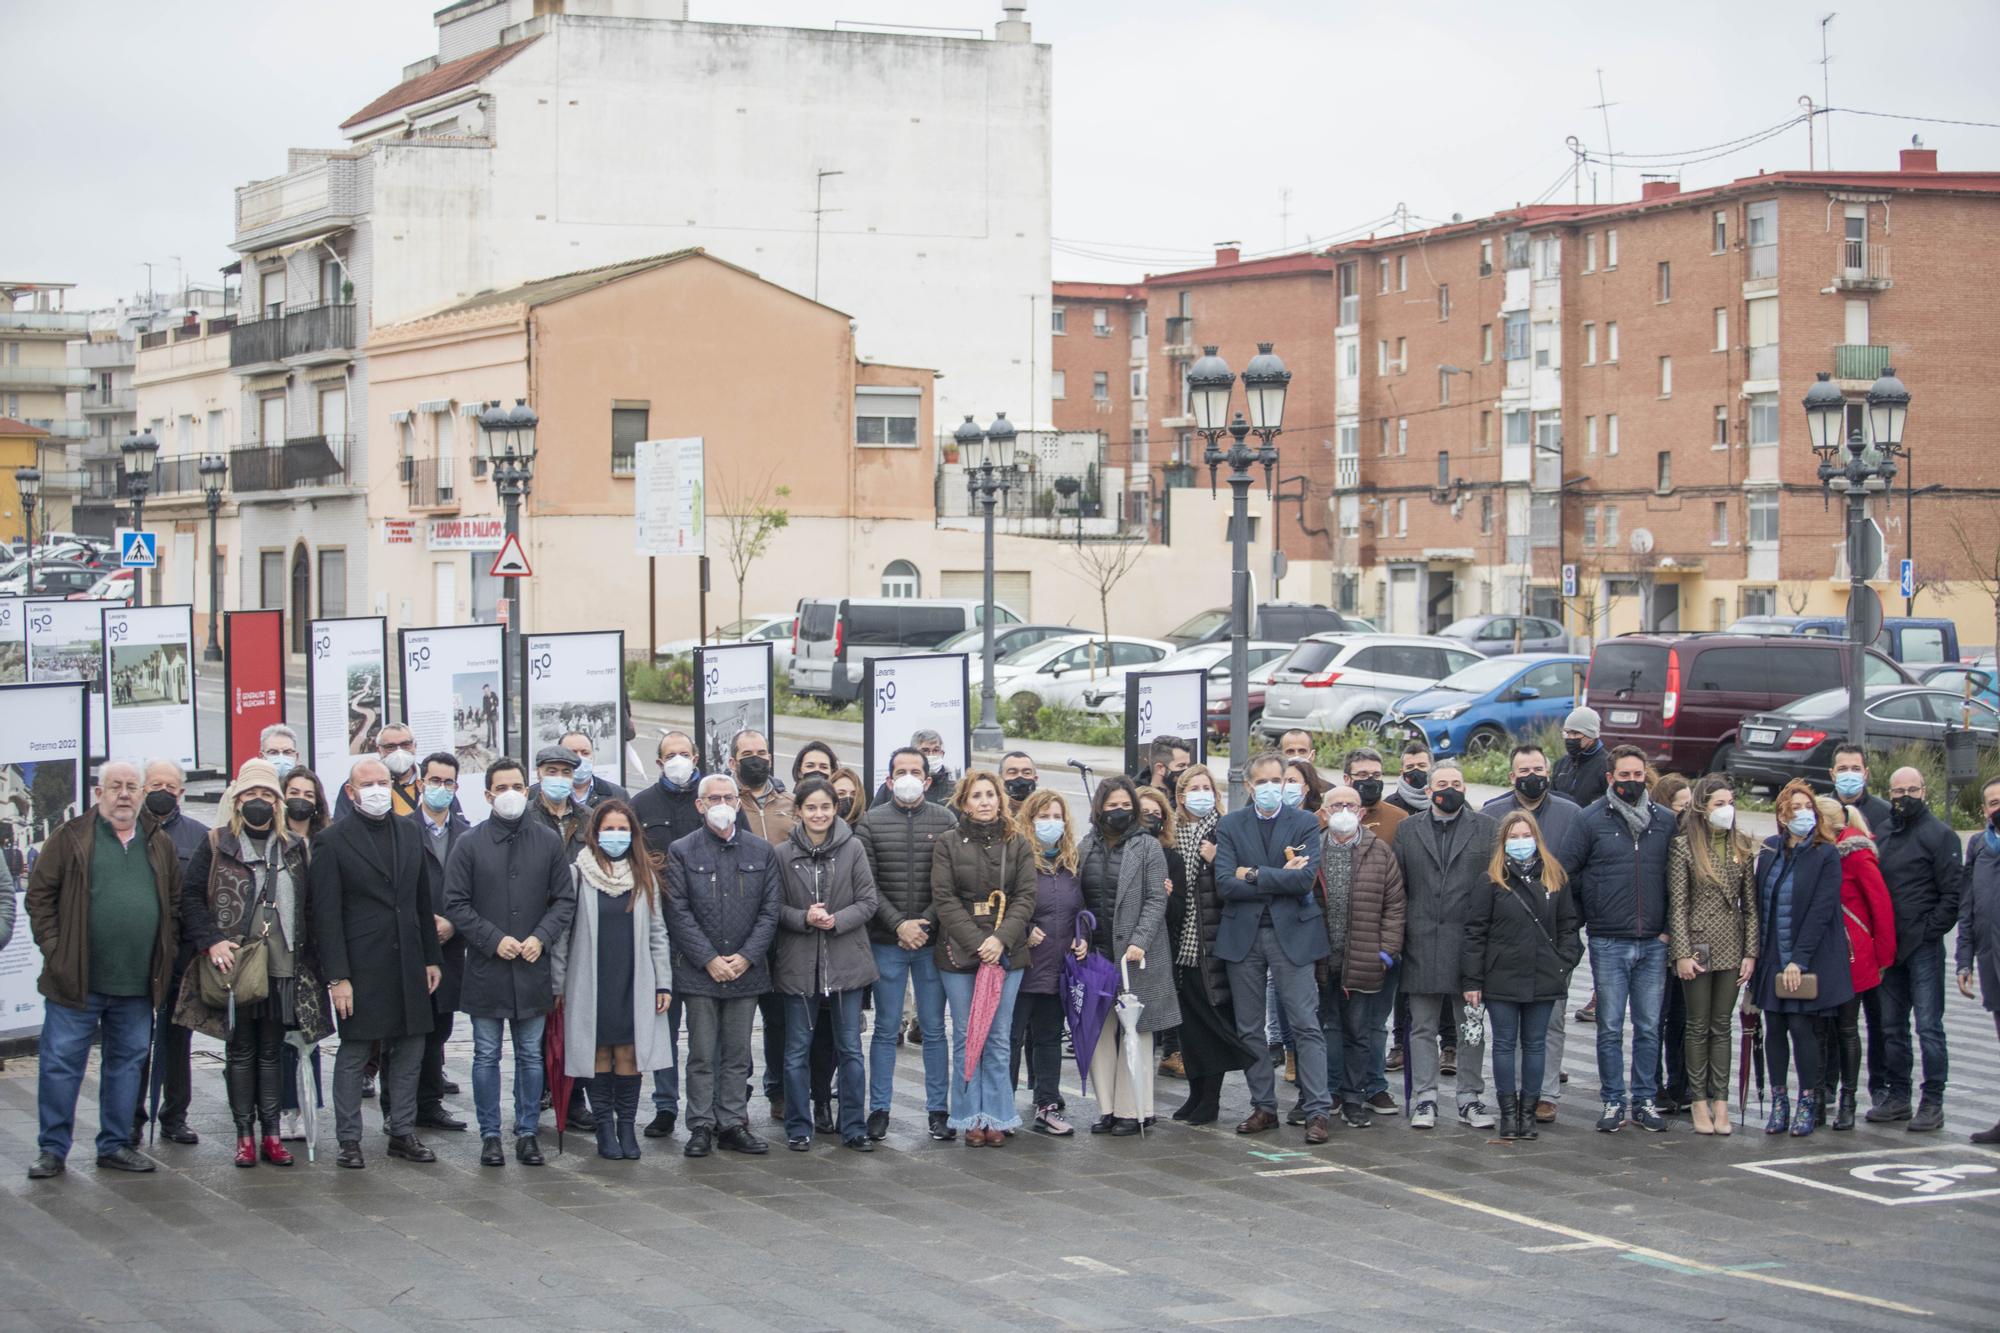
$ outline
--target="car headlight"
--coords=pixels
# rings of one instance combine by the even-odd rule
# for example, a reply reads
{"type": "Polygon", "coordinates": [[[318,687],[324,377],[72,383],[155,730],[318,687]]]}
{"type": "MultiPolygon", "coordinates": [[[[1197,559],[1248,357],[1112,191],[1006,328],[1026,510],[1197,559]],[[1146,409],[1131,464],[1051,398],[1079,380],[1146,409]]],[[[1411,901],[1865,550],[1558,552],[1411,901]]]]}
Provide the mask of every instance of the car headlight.
{"type": "Polygon", "coordinates": [[[1465,712],[1469,705],[1461,704],[1457,705],[1449,705],[1433,712],[1430,717],[1441,721],[1450,720],[1465,712]]]}

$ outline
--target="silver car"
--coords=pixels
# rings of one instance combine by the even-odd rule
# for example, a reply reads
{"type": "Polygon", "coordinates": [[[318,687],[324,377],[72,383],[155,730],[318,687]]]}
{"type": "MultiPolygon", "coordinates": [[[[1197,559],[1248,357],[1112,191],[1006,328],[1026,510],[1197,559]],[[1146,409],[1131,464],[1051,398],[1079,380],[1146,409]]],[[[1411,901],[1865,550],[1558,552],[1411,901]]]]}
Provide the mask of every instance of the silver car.
{"type": "Polygon", "coordinates": [[[1319,633],[1302,642],[1272,673],[1257,734],[1273,739],[1290,729],[1335,733],[1353,726],[1375,731],[1396,701],[1482,659],[1462,643],[1437,637],[1370,634],[1319,633]]]}

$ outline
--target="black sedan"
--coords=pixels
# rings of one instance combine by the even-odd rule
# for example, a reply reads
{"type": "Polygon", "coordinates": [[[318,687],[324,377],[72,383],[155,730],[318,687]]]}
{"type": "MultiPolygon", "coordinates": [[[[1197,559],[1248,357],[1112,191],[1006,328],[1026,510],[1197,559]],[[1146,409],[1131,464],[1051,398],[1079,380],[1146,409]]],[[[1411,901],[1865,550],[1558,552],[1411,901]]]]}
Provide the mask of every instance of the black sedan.
{"type": "MultiPolygon", "coordinates": [[[[1806,778],[1817,791],[1831,791],[1830,771],[1834,749],[1846,738],[1848,693],[1844,688],[1808,695],[1775,710],[1745,716],[1739,727],[1739,743],[1728,753],[1727,770],[1738,784],[1777,788],[1796,778],[1806,778]]],[[[1896,684],[1870,687],[1865,703],[1867,741],[1871,749],[1887,749],[1913,742],[1941,746],[1947,729],[1960,729],[1965,708],[1970,708],[1970,724],[1983,750],[2000,742],[2000,712],[1977,698],[1968,704],[1958,693],[1920,686],[1896,684]]]]}

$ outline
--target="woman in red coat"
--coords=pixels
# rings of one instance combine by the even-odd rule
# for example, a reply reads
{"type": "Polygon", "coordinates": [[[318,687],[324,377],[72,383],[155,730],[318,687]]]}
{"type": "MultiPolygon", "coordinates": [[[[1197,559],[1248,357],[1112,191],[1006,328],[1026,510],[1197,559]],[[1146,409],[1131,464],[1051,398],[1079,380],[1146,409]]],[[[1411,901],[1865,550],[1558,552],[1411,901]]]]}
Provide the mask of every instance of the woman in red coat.
{"type": "Polygon", "coordinates": [[[1828,1015],[1821,1029],[1822,1106],[1834,1109],[1833,1089],[1839,1084],[1839,1101],[1828,1122],[1829,1130],[1853,1130],[1861,1048],[1857,1019],[1863,993],[1879,985],[1882,969],[1894,963],[1896,955],[1895,927],[1891,902],[1879,866],[1874,840],[1860,810],[1826,797],[1818,797],[1822,818],[1838,829],[1836,846],[1841,858],[1841,915],[1848,934],[1850,970],[1855,996],[1828,1015]]]}

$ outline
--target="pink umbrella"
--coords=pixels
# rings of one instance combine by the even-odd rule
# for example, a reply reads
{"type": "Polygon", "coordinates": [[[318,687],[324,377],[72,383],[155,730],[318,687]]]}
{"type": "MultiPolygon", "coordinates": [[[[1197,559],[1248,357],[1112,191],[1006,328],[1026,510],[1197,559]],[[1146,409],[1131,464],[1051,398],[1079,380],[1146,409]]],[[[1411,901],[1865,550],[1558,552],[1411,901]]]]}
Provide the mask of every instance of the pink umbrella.
{"type": "MultiPolygon", "coordinates": [[[[991,1029],[1004,988],[1005,970],[1002,965],[982,962],[977,969],[965,1042],[965,1063],[963,1076],[967,1084],[971,1082],[991,1029]]],[[[997,928],[1006,910],[1006,893],[995,889],[985,901],[997,928]]]]}

